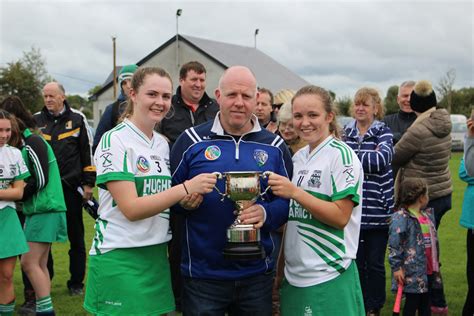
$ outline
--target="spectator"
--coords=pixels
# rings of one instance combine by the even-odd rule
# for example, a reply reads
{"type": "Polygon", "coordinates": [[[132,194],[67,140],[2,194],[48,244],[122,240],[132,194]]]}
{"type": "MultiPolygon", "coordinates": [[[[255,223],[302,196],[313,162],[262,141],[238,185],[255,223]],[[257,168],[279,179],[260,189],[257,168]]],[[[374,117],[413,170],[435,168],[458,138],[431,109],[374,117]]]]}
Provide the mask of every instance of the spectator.
{"type": "Polygon", "coordinates": [[[283,315],[365,315],[357,269],[354,262],[356,256],[361,214],[361,203],[363,173],[361,165],[354,152],[345,144],[336,138],[338,129],[334,107],[330,94],[324,89],[314,86],[305,86],[298,91],[292,101],[293,123],[300,137],[309,145],[297,152],[293,158],[295,171],[293,181],[274,173],[270,176],[269,183],[273,192],[278,196],[291,199],[291,204],[284,242],[285,262],[285,279],[281,291],[281,307],[283,315]]]}
{"type": "MultiPolygon", "coordinates": [[[[261,243],[265,250],[265,259],[237,260],[225,259],[222,253],[227,240],[226,231],[235,219],[235,204],[228,199],[221,201],[221,197],[216,191],[203,197],[197,196],[182,202],[179,208],[172,211],[184,213],[186,224],[184,232],[181,271],[183,275],[183,301],[182,306],[184,315],[197,315],[210,314],[223,315],[226,311],[234,315],[271,315],[272,308],[271,299],[274,262],[271,258],[274,247],[269,234],[279,227],[286,221],[288,214],[288,200],[275,197],[271,194],[244,209],[239,217],[242,224],[253,224],[255,228],[260,229],[261,243]]],[[[233,66],[226,70],[220,79],[215,95],[220,106],[220,110],[213,122],[209,122],[187,130],[178,138],[171,152],[171,169],[173,173],[173,183],[178,184],[203,172],[250,171],[270,171],[287,176],[292,174],[291,158],[284,142],[280,137],[262,129],[253,113],[255,109],[258,95],[255,77],[248,68],[241,66],[233,66]]],[[[223,183],[218,186],[223,191],[223,183]]]]}
{"type": "Polygon", "coordinates": [[[440,285],[441,279],[438,275],[439,269],[437,236],[432,209],[426,207],[428,203],[428,188],[425,182],[419,178],[406,178],[402,184],[397,202],[397,212],[393,214],[390,226],[389,249],[389,262],[393,273],[392,290],[397,292],[397,287],[403,285],[403,292],[405,296],[403,315],[413,315],[427,316],[431,315],[429,292],[440,285]]]}
{"type": "MultiPolygon", "coordinates": [[[[388,115],[383,118],[383,122],[392,130],[394,147],[401,138],[406,131],[416,119],[416,113],[411,109],[410,104],[410,96],[413,89],[415,85],[415,81],[404,81],[400,86],[397,97],[397,102],[400,108],[398,112],[394,114],[388,115]]],[[[393,174],[395,179],[398,172],[397,168],[393,166],[393,174]]]]}
{"type": "Polygon", "coordinates": [[[300,149],[306,146],[307,144],[297,133],[294,127],[292,118],[291,107],[291,103],[285,103],[280,109],[278,113],[278,127],[279,133],[289,148],[290,152],[292,156],[300,149]]]}
{"type": "Polygon", "coordinates": [[[260,125],[264,128],[273,133],[278,132],[278,127],[276,121],[277,121],[275,113],[274,114],[272,106],[273,104],[273,96],[272,92],[268,89],[264,88],[258,88],[259,94],[257,98],[257,105],[254,113],[257,117],[260,125]]]}
{"type": "Polygon", "coordinates": [[[70,296],[83,295],[83,284],[86,259],[84,237],[84,228],[82,210],[82,202],[91,198],[95,179],[95,167],[92,163],[92,139],[85,116],[80,112],[70,107],[66,100],[64,87],[56,82],[50,82],[43,87],[43,97],[45,105],[42,110],[34,115],[35,121],[45,139],[51,146],[55,155],[58,159],[58,163],[67,211],[66,213],[68,237],[70,242],[69,261],[70,278],[67,282],[70,296]],[[76,191],[80,185],[84,192],[82,196],[76,191]]]}
{"type": "Polygon", "coordinates": [[[0,314],[8,316],[13,315],[15,304],[15,295],[13,278],[16,261],[16,257],[29,251],[27,243],[15,209],[15,201],[19,200],[23,197],[24,179],[30,175],[20,152],[17,148],[7,145],[11,138],[12,128],[12,115],[5,111],[0,109],[0,200],[0,304],[0,314]]]}
{"type": "Polygon", "coordinates": [[[137,65],[133,64],[131,65],[127,65],[122,67],[119,73],[118,78],[118,83],[120,88],[120,92],[119,96],[116,101],[106,107],[98,124],[94,137],[93,148],[94,153],[100,140],[103,134],[117,125],[122,114],[126,106],[127,100],[129,95],[131,78],[133,74],[137,69],[137,65]]]}
{"type": "Polygon", "coordinates": [[[385,255],[387,246],[389,221],[393,210],[393,178],[391,166],[393,151],[392,133],[388,127],[380,121],[384,113],[384,109],[380,95],[375,89],[363,87],[356,92],[351,110],[355,120],[346,125],[343,139],[355,152],[362,164],[364,174],[361,228],[356,259],[367,315],[373,316],[380,315],[380,311],[383,307],[386,298],[385,289],[385,255]]]}
{"type": "MultiPolygon", "coordinates": [[[[410,105],[418,117],[414,123],[410,126],[395,147],[395,152],[392,163],[400,169],[396,178],[395,189],[396,194],[400,183],[406,178],[422,178],[427,182],[429,195],[428,207],[433,208],[434,212],[436,229],[440,226],[441,220],[444,214],[451,209],[451,198],[452,192],[451,177],[448,164],[451,154],[451,123],[449,113],[443,108],[436,109],[437,102],[435,93],[430,82],[422,80],[416,83],[410,97],[410,105]]],[[[432,314],[446,315],[448,311],[442,287],[430,291],[432,314]]]]}

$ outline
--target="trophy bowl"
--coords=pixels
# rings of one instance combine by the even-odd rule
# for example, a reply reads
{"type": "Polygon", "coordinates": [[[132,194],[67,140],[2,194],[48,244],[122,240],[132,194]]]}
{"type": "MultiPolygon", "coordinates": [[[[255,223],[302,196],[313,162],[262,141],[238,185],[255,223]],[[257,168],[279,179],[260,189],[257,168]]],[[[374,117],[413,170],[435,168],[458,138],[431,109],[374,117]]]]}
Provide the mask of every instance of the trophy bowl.
{"type": "Polygon", "coordinates": [[[260,242],[260,230],[255,228],[250,224],[242,224],[238,218],[241,211],[251,205],[260,197],[266,193],[269,187],[261,194],[260,178],[268,176],[269,172],[243,171],[236,171],[234,172],[227,172],[222,174],[218,172],[213,173],[220,179],[225,178],[225,193],[221,193],[217,187],[214,187],[222,197],[222,201],[227,198],[233,201],[236,207],[236,212],[234,212],[237,216],[233,224],[227,230],[227,243],[222,253],[226,259],[241,260],[246,260],[263,259],[266,255],[264,250],[260,242]]]}

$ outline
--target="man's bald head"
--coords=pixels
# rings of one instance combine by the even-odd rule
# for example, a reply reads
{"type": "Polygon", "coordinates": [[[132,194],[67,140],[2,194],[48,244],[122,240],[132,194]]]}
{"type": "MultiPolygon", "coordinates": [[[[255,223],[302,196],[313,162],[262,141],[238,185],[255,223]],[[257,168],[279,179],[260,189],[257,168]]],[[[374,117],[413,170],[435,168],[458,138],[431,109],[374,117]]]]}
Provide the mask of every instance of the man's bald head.
{"type": "Polygon", "coordinates": [[[65,89],[60,83],[56,82],[50,82],[45,85],[43,89],[43,95],[44,103],[47,109],[56,116],[62,111],[64,107],[65,95],[65,89]]]}

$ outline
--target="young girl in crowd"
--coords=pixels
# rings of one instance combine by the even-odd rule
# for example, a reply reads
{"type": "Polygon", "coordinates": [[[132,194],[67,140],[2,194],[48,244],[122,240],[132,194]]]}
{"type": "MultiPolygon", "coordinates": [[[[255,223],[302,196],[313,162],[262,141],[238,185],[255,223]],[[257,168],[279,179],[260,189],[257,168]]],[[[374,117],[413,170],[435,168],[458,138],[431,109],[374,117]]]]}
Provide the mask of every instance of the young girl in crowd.
{"type": "Polygon", "coordinates": [[[363,171],[356,154],[345,144],[336,138],[337,132],[336,116],[329,93],[320,87],[307,86],[300,89],[292,99],[293,124],[298,135],[309,144],[293,156],[294,170],[292,181],[276,174],[270,175],[269,184],[274,194],[291,200],[289,216],[284,241],[285,267],[284,271],[286,279],[281,288],[281,315],[365,315],[363,301],[357,269],[355,262],[361,218],[361,207],[363,171]]]}
{"type": "Polygon", "coordinates": [[[35,133],[36,125],[31,114],[18,97],[11,96],[2,101],[2,108],[15,116],[18,131],[16,131],[21,138],[19,146],[15,145],[22,150],[23,157],[31,175],[26,181],[23,197],[23,213],[25,217],[24,231],[30,251],[22,256],[21,261],[23,271],[27,274],[35,292],[36,298],[36,315],[55,315],[50,294],[51,290],[51,283],[47,263],[52,242],[67,242],[66,210],[57,160],[52,149],[42,137],[35,133]]]}
{"type": "Polygon", "coordinates": [[[15,210],[15,201],[19,200],[23,197],[24,179],[30,176],[19,149],[7,145],[12,133],[11,114],[5,111],[0,109],[0,246],[0,315],[13,315],[15,304],[15,298],[13,280],[13,275],[17,256],[24,253],[28,252],[28,246],[21,226],[15,210]]]}
{"type": "Polygon", "coordinates": [[[425,209],[429,201],[427,184],[420,178],[406,178],[400,188],[397,203],[398,211],[392,215],[392,220],[389,230],[389,261],[393,274],[392,290],[396,291],[398,285],[403,284],[403,291],[406,297],[403,312],[404,316],[416,315],[417,311],[419,316],[431,315],[429,291],[434,287],[439,287],[441,280],[438,273],[439,269],[437,236],[432,209],[425,209]]]}
{"type": "Polygon", "coordinates": [[[99,216],[95,225],[95,235],[90,253],[84,308],[93,314],[108,315],[159,315],[174,310],[174,302],[170,279],[170,272],[167,257],[167,243],[171,237],[169,230],[169,207],[183,199],[196,198],[196,193],[203,194],[211,192],[216,181],[215,175],[208,173],[199,175],[192,179],[171,188],[171,177],[169,169],[169,148],[165,138],[153,131],[155,124],[160,122],[170,110],[172,93],[172,81],[168,73],[160,68],[149,67],[137,69],[132,78],[131,88],[124,121],[103,135],[95,153],[95,163],[97,167],[97,184],[99,188],[99,216]]]}

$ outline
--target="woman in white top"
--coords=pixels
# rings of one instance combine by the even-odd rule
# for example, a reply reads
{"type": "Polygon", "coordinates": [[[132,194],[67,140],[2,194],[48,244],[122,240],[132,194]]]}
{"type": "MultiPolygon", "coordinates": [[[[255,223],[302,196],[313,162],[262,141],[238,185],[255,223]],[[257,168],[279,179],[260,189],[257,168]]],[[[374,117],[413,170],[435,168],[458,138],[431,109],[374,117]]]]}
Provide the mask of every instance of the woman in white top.
{"type": "Polygon", "coordinates": [[[84,308],[93,314],[108,315],[160,315],[174,310],[174,301],[171,288],[169,267],[167,257],[167,243],[171,237],[169,230],[169,208],[183,199],[199,200],[200,194],[211,193],[217,178],[210,173],[202,174],[177,186],[171,187],[171,177],[169,169],[169,148],[165,138],[154,131],[155,124],[160,122],[170,110],[172,93],[172,80],[165,70],[156,67],[138,68],[133,75],[128,106],[124,114],[124,121],[103,135],[95,153],[100,205],[95,226],[96,232],[90,252],[87,287],[84,308]]]}
{"type": "Polygon", "coordinates": [[[363,172],[360,162],[354,152],[345,144],[337,138],[337,127],[331,98],[327,90],[314,86],[307,86],[300,89],[292,99],[293,125],[298,134],[308,145],[297,152],[293,158],[294,167],[293,180],[274,174],[269,177],[269,184],[274,194],[291,199],[289,215],[284,241],[285,265],[285,280],[281,290],[281,315],[365,315],[359,279],[354,260],[356,256],[361,215],[361,200],[363,172]]]}

